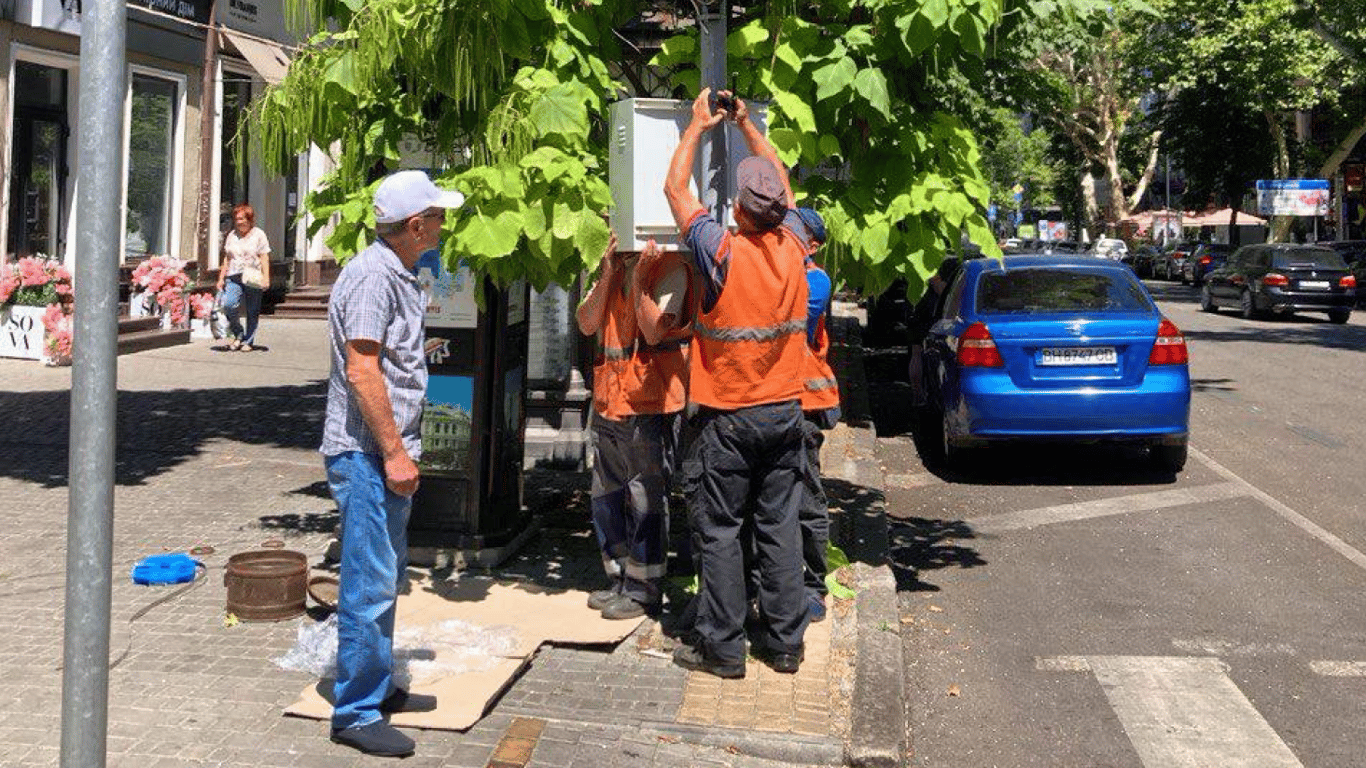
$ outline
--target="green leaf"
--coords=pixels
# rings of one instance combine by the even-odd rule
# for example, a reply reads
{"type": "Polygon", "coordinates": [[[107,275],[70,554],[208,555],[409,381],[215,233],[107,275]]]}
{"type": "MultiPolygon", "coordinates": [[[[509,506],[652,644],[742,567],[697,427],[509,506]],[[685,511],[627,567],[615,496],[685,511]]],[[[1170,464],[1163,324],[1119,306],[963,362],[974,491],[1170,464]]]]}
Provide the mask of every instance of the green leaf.
{"type": "Polygon", "coordinates": [[[794,73],[800,73],[803,71],[802,62],[802,58],[789,43],[784,42],[779,44],[774,51],[774,56],[776,60],[782,62],[794,73]]]}
{"type": "Polygon", "coordinates": [[[784,128],[775,128],[768,131],[768,138],[783,162],[788,165],[793,165],[801,153],[801,140],[802,134],[796,130],[784,128]]]}
{"type": "Polygon", "coordinates": [[[840,157],[842,153],[838,138],[830,134],[822,134],[819,140],[818,147],[819,155],[823,158],[840,157]]]}
{"type": "Polygon", "coordinates": [[[512,211],[504,211],[492,217],[477,213],[464,221],[464,226],[457,231],[456,235],[465,252],[487,258],[496,258],[504,256],[513,251],[521,237],[523,221],[519,213],[512,211]]]}
{"type": "Polygon", "coordinates": [[[859,71],[853,82],[854,89],[875,109],[888,121],[892,119],[889,96],[886,79],[881,70],[869,68],[859,71]]]}
{"type": "Polygon", "coordinates": [[[944,26],[948,21],[950,12],[948,0],[927,0],[920,6],[919,13],[933,26],[937,28],[944,26]]]}
{"type": "MultiPolygon", "coordinates": [[[[770,35],[761,20],[757,19],[730,33],[727,42],[727,55],[738,58],[748,58],[761,46],[769,41],[770,35]]],[[[695,53],[695,49],[688,53],[695,53]]]]}
{"type": "Polygon", "coordinates": [[[857,64],[851,59],[846,57],[812,72],[812,79],[817,84],[816,97],[817,101],[823,101],[839,93],[847,88],[853,83],[858,72],[857,64]]]}
{"type": "Polygon", "coordinates": [[[588,120],[587,111],[580,91],[582,87],[576,83],[560,84],[549,90],[534,103],[530,111],[530,120],[541,136],[555,135],[576,136],[586,134],[588,130],[588,120]]]}
{"type": "Polygon", "coordinates": [[[981,55],[985,49],[985,42],[986,24],[973,13],[965,11],[957,16],[952,25],[954,30],[958,34],[960,45],[968,52],[975,55],[981,55]]]}
{"type": "Polygon", "coordinates": [[[348,51],[335,57],[327,67],[324,76],[325,83],[340,89],[346,93],[353,96],[358,94],[356,59],[354,52],[348,51]]]}
{"type": "Polygon", "coordinates": [[[809,105],[800,97],[790,92],[782,90],[776,90],[773,94],[775,101],[786,118],[796,125],[799,130],[811,132],[816,132],[814,115],[809,105]]]}

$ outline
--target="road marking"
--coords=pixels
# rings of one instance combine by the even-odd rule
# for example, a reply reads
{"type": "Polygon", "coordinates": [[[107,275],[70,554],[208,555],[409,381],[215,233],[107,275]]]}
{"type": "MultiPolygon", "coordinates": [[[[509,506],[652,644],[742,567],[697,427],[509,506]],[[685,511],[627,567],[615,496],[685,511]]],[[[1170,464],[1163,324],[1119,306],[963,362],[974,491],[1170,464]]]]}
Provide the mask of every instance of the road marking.
{"type": "Polygon", "coordinates": [[[1247,494],[1257,499],[1288,521],[1303,530],[1358,566],[1366,569],[1366,555],[1351,546],[1338,537],[1245,480],[1210,457],[1191,447],[1188,452],[1212,470],[1244,488],[1247,494]]]}
{"type": "Polygon", "coordinates": [[[1366,662],[1356,661],[1339,661],[1324,660],[1320,661],[1310,661],[1310,669],[1318,675],[1330,677],[1366,677],[1366,662]]]}
{"type": "Polygon", "coordinates": [[[1205,638],[1175,639],[1171,642],[1177,650],[1195,655],[1212,655],[1221,657],[1238,656],[1282,655],[1296,655],[1295,647],[1282,643],[1237,643],[1221,639],[1204,637],[1205,638]]]}
{"type": "Polygon", "coordinates": [[[1149,768],[1192,768],[1212,766],[1223,768],[1303,768],[1301,763],[1229,677],[1225,663],[1211,657],[1161,657],[1091,656],[1036,659],[1036,667],[1076,668],[1078,658],[1094,674],[1143,764],[1149,768]]]}
{"type": "Polygon", "coordinates": [[[1216,483],[1208,485],[1124,496],[972,518],[967,520],[974,530],[981,532],[997,532],[1134,512],[1149,511],[1184,505],[1214,501],[1246,495],[1245,483],[1216,483]]]}

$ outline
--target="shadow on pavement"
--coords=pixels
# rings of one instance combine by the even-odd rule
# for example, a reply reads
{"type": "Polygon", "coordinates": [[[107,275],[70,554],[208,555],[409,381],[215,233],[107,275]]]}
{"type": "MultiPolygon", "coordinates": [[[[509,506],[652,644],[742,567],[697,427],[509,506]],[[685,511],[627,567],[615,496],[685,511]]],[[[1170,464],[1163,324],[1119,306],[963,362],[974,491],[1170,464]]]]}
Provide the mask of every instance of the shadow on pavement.
{"type": "MultiPolygon", "coordinates": [[[[327,384],[321,381],[309,385],[160,391],[120,391],[117,397],[115,483],[122,486],[140,485],[200,453],[209,441],[224,440],[277,448],[316,449],[320,443],[327,384]]],[[[0,475],[37,483],[49,488],[67,485],[70,412],[69,390],[0,393],[0,466],[0,475]]]]}
{"type": "Polygon", "coordinates": [[[958,542],[977,538],[976,534],[966,522],[959,520],[943,520],[914,517],[889,518],[889,551],[898,591],[939,591],[939,587],[920,579],[924,573],[945,568],[972,568],[987,565],[975,549],[958,542]]]}
{"type": "Polygon", "coordinates": [[[1353,351],[1366,351],[1366,326],[1356,325],[1335,325],[1320,316],[1296,314],[1293,318],[1246,321],[1255,324],[1228,328],[1223,330],[1182,330],[1187,339],[1202,342],[1257,342],[1283,344],[1308,345],[1353,351]]]}

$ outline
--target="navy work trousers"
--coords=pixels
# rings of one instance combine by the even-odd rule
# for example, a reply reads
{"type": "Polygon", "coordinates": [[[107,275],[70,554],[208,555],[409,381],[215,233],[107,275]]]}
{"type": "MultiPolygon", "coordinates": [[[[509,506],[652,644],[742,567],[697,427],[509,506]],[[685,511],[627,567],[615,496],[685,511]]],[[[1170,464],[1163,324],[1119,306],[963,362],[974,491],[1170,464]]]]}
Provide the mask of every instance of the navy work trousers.
{"type": "Polygon", "coordinates": [[[751,517],[754,547],[760,574],[757,596],[764,621],[764,641],[769,652],[800,653],[808,620],[803,581],[802,539],[798,518],[804,492],[802,484],[806,461],[800,405],[795,400],[728,411],[701,408],[693,419],[696,436],[685,462],[694,553],[699,565],[700,581],[695,629],[705,655],[724,663],[742,663],[746,655],[744,624],[747,608],[742,532],[747,517],[751,517]]]}

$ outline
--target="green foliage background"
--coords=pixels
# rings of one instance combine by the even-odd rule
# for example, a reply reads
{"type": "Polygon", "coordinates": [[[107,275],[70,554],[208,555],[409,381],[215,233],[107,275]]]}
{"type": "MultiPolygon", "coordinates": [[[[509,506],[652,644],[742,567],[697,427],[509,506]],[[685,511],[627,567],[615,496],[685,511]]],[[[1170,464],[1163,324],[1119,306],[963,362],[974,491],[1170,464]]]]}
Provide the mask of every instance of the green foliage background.
{"type": "MultiPolygon", "coordinates": [[[[536,286],[570,282],[581,270],[595,267],[609,235],[598,213],[611,207],[606,168],[606,120],[609,101],[627,95],[607,64],[625,59],[616,29],[637,16],[646,4],[621,0],[583,0],[570,4],[529,0],[301,0],[291,8],[293,22],[314,30],[331,17],[335,31],[317,32],[295,59],[287,79],[256,103],[254,136],[265,159],[282,170],[289,156],[315,145],[332,150],[339,168],[305,204],[319,223],[336,217],[328,245],[341,260],[365,246],[373,226],[370,202],[375,180],[397,165],[402,137],[417,135],[445,159],[437,183],[466,193],[467,205],[448,216],[444,254],[502,282],[525,276],[536,286]]],[[[744,98],[770,103],[769,135],[785,162],[793,166],[799,200],[823,213],[832,237],[824,252],[827,266],[844,284],[877,292],[900,276],[917,296],[925,278],[966,236],[989,253],[997,251],[984,212],[992,191],[970,121],[983,100],[963,95],[993,91],[993,63],[1046,19],[1102,6],[1090,0],[824,0],[790,2],[747,5],[746,16],[731,21],[728,80],[744,98]]],[[[673,70],[677,96],[689,98],[697,92],[697,33],[690,28],[667,40],[655,64],[673,70]]]]}

